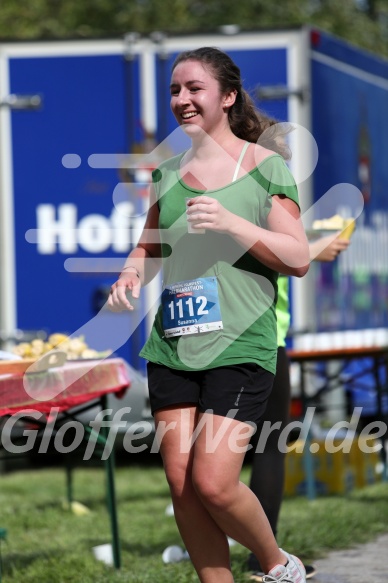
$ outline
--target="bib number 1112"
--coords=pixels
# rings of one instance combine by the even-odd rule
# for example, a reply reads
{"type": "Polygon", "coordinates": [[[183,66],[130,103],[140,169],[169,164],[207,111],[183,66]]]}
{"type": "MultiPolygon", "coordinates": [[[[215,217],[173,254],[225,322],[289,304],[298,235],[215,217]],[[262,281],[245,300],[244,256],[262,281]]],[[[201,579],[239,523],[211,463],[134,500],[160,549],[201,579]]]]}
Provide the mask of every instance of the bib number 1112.
{"type": "Polygon", "coordinates": [[[204,296],[199,296],[195,298],[195,304],[199,305],[194,305],[194,298],[192,297],[185,299],[182,298],[178,300],[172,301],[167,305],[170,311],[170,316],[171,320],[179,319],[183,319],[185,312],[187,316],[187,309],[188,311],[188,316],[191,317],[200,316],[208,314],[209,312],[206,308],[207,302],[207,298],[204,296]]]}

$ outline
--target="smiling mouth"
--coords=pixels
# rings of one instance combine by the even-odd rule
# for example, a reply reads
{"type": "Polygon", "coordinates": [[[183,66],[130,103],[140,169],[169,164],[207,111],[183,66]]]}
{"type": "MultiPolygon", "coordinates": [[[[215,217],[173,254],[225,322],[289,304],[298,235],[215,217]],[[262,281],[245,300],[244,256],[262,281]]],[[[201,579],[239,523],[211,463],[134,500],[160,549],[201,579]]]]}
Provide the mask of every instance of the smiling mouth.
{"type": "Polygon", "coordinates": [[[187,112],[189,113],[185,113],[181,114],[181,116],[184,120],[193,118],[194,117],[198,115],[197,112],[187,112]]]}

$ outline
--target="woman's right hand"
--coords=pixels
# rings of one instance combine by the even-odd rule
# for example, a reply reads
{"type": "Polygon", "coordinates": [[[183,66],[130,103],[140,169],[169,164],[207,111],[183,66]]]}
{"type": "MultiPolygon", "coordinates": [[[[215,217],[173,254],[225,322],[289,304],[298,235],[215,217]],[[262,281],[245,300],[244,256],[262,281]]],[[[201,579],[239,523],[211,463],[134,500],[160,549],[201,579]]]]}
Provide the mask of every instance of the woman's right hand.
{"type": "Polygon", "coordinates": [[[112,285],[108,300],[108,305],[111,311],[116,312],[120,312],[126,310],[133,310],[134,306],[130,302],[127,297],[127,292],[130,292],[133,299],[138,299],[140,295],[141,283],[138,273],[134,270],[130,270],[122,273],[117,281],[112,285]]]}

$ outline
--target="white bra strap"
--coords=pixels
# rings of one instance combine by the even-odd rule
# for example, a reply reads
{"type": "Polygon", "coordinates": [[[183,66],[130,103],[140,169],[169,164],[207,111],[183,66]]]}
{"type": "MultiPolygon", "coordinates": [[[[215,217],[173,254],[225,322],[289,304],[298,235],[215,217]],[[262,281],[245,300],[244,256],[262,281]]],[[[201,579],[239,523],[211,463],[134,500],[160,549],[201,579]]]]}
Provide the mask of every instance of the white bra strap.
{"type": "Polygon", "coordinates": [[[233,182],[237,179],[240,169],[243,159],[247,149],[250,144],[250,142],[245,142],[245,143],[243,147],[239,158],[236,166],[232,181],[233,182]]]}

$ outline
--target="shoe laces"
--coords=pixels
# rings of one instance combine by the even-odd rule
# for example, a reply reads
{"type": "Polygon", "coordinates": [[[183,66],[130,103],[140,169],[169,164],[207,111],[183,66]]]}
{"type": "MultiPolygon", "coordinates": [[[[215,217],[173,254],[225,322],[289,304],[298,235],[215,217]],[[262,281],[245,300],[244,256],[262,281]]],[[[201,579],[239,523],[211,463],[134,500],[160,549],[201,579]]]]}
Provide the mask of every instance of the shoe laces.
{"type": "Polygon", "coordinates": [[[262,579],[262,583],[293,583],[293,581],[287,573],[285,572],[280,577],[274,577],[271,575],[264,575],[262,579]]]}

